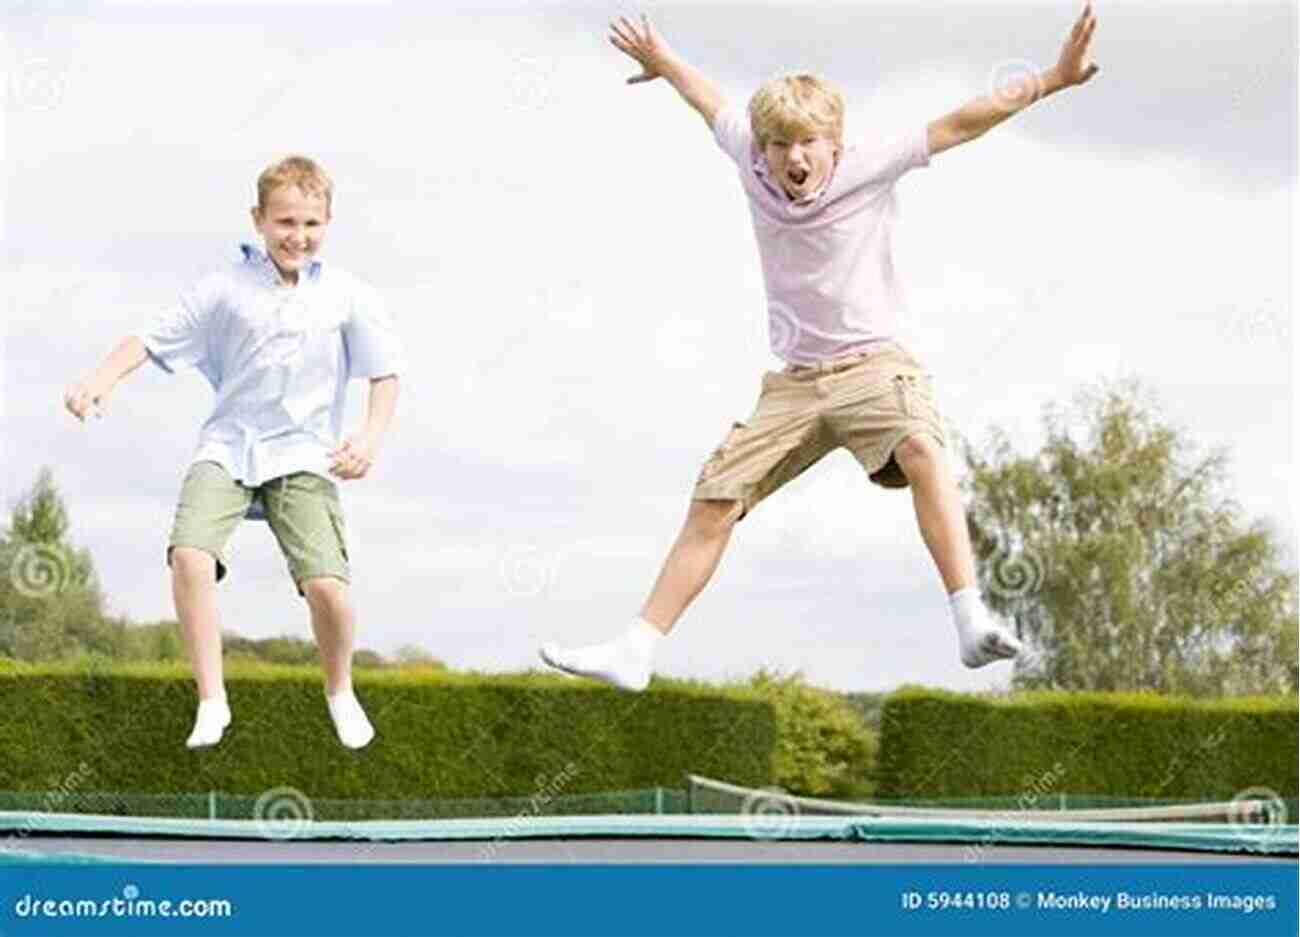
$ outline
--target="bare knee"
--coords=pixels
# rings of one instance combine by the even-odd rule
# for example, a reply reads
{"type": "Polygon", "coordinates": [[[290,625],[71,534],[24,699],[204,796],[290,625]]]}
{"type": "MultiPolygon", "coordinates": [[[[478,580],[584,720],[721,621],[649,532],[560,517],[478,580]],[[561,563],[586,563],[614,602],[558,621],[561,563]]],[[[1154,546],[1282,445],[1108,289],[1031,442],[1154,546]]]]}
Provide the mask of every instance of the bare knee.
{"type": "Polygon", "coordinates": [[[176,546],[171,549],[170,562],[174,577],[187,583],[207,581],[216,582],[216,559],[208,552],[199,548],[184,546],[176,546]]]}
{"type": "Polygon", "coordinates": [[[895,447],[893,455],[900,468],[909,481],[915,481],[917,477],[933,472],[942,467],[942,455],[939,444],[928,435],[911,435],[895,447]]]}
{"type": "Polygon", "coordinates": [[[311,607],[324,610],[333,609],[341,609],[346,607],[346,592],[342,580],[327,576],[318,576],[305,580],[300,584],[306,600],[311,607]]]}
{"type": "Polygon", "coordinates": [[[728,536],[742,512],[741,502],[733,500],[692,500],[683,532],[684,536],[705,539],[716,539],[728,536]]]}

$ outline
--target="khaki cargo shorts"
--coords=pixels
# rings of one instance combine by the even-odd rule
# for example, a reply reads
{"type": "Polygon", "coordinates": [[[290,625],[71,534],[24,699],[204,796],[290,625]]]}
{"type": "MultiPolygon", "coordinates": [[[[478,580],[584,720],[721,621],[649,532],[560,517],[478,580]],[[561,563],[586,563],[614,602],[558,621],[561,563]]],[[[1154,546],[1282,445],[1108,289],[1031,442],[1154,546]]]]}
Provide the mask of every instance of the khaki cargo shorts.
{"type": "Polygon", "coordinates": [[[170,567],[172,549],[178,545],[201,549],[215,557],[217,581],[224,578],[229,564],[224,549],[237,524],[246,516],[265,517],[280,547],[300,596],[304,581],[323,575],[350,582],[344,520],[335,482],[310,472],[299,472],[269,480],[258,487],[248,487],[237,481],[217,461],[194,462],[185,476],[165,558],[170,567]]]}
{"type": "Polygon", "coordinates": [[[925,434],[946,448],[947,442],[942,420],[935,403],[931,376],[908,350],[895,341],[883,341],[861,354],[809,367],[791,366],[782,371],[764,373],[758,404],[747,422],[737,422],[702,468],[692,499],[740,501],[740,517],[744,517],[755,505],[840,446],[848,448],[866,470],[871,481],[886,488],[908,487],[908,481],[893,456],[894,449],[910,435],[925,434]]]}

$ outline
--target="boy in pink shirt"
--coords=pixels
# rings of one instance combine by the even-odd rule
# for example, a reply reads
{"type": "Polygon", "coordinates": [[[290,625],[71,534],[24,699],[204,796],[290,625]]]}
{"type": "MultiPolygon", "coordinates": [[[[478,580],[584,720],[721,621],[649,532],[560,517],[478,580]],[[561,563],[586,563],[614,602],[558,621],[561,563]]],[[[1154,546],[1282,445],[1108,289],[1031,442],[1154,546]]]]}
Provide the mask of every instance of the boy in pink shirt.
{"type": "Polygon", "coordinates": [[[905,305],[891,258],[890,233],[896,211],[893,184],[910,169],[928,166],[934,155],[977,138],[1033,101],[1093,78],[1099,68],[1086,60],[1096,21],[1088,1],[1065,41],[1057,65],[1027,79],[1013,96],[982,97],[935,121],[893,139],[846,146],[843,140],[843,101],[836,89],[813,75],[794,75],[770,80],[751,97],[746,114],[725,101],[714,83],[674,53],[645,17],[639,25],[623,19],[611,26],[610,42],[643,68],[629,83],[665,78],[708,123],[720,148],[736,162],[753,220],[766,289],[772,349],[788,366],[764,375],[758,404],[748,422],[736,423],[702,468],[685,523],[637,620],[621,635],[606,643],[580,648],[543,647],[541,657],[553,667],[638,692],[648,686],[655,650],[714,572],[735,526],[755,505],[838,446],[850,449],[874,483],[887,488],[911,487],[920,530],[949,595],[962,663],[971,668],[1018,656],[1022,645],[985,608],[976,585],[974,561],[957,482],[942,452],[947,443],[929,375],[915,355],[897,340],[905,305]]]}

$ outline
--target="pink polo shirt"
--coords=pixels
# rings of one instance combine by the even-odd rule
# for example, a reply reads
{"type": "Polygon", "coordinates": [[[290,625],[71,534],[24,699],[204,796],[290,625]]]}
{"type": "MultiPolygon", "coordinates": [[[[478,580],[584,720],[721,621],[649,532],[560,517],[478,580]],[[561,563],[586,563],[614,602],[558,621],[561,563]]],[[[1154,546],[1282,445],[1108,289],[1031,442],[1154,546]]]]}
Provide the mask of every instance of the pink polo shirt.
{"type": "Polygon", "coordinates": [[[929,165],[926,125],[887,140],[845,147],[828,183],[817,194],[793,203],[767,171],[766,160],[754,144],[746,111],[728,105],[714,116],[713,131],[719,146],[736,162],[751,211],[766,287],[772,352],[789,363],[807,365],[852,354],[879,340],[897,338],[906,312],[905,298],[891,257],[891,233],[897,212],[893,183],[910,169],[929,165]]]}

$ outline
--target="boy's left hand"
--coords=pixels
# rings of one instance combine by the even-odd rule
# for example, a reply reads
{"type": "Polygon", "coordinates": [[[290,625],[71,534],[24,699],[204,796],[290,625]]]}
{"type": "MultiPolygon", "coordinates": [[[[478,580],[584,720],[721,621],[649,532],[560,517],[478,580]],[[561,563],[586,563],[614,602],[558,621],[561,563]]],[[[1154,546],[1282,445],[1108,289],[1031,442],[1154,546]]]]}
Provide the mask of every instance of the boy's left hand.
{"type": "Polygon", "coordinates": [[[363,433],[350,436],[336,449],[327,453],[331,463],[330,473],[344,480],[358,479],[364,477],[373,463],[376,445],[373,440],[363,433]]]}
{"type": "Polygon", "coordinates": [[[1100,69],[1095,63],[1085,64],[1091,39],[1097,22],[1091,7],[1091,0],[1087,0],[1082,12],[1065,41],[1055,70],[1065,86],[1081,85],[1091,79],[1100,69]]]}

